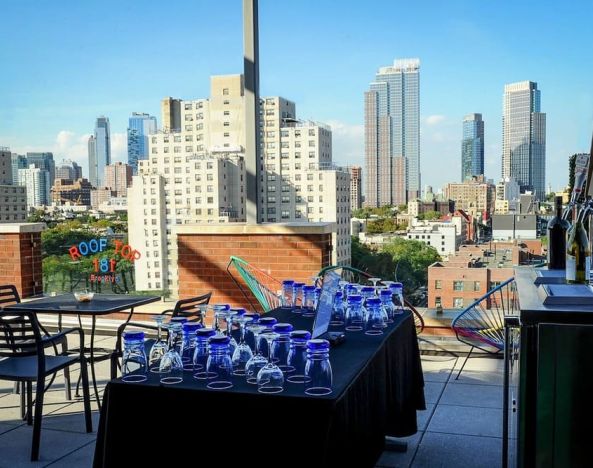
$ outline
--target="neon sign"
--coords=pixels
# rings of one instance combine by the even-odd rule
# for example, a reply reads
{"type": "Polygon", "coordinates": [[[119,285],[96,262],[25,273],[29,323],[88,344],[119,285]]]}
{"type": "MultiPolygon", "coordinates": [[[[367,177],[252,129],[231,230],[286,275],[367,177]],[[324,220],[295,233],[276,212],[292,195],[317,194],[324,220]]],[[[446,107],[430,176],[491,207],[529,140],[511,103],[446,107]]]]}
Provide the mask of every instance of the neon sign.
{"type": "MultiPolygon", "coordinates": [[[[118,258],[120,257],[131,262],[141,258],[141,253],[130,245],[118,240],[114,240],[115,257],[110,257],[95,258],[92,260],[93,270],[89,278],[91,283],[114,283],[122,281],[120,275],[116,275],[116,269],[118,258]]],[[[69,255],[73,261],[78,261],[83,258],[106,250],[108,243],[107,238],[99,238],[81,242],[79,244],[71,246],[68,250],[69,255]]]]}

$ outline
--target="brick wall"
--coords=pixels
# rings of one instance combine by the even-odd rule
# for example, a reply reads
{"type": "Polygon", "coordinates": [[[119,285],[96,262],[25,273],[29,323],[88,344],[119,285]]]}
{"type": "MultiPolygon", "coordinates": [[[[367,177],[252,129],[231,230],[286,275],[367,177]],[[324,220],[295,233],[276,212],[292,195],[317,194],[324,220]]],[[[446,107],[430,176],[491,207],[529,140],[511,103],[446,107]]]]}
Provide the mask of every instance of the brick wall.
{"type": "Polygon", "coordinates": [[[2,257],[0,261],[0,284],[14,284],[23,298],[42,293],[42,271],[41,248],[41,232],[44,224],[36,223],[29,224],[0,224],[0,250],[2,257]]]}
{"type": "MultiPolygon", "coordinates": [[[[229,303],[236,307],[250,308],[249,303],[228,274],[227,267],[231,255],[238,256],[279,281],[288,278],[308,283],[312,282],[312,277],[324,267],[331,264],[332,238],[331,232],[295,233],[253,233],[254,228],[245,233],[230,233],[221,228],[219,232],[196,233],[180,232],[177,236],[178,254],[179,298],[195,296],[211,291],[214,293],[210,303],[229,303]]],[[[235,269],[231,268],[233,275],[245,286],[235,269]]],[[[277,284],[271,283],[270,288],[279,289],[277,284]]],[[[259,304],[253,300],[259,310],[259,304]]]]}

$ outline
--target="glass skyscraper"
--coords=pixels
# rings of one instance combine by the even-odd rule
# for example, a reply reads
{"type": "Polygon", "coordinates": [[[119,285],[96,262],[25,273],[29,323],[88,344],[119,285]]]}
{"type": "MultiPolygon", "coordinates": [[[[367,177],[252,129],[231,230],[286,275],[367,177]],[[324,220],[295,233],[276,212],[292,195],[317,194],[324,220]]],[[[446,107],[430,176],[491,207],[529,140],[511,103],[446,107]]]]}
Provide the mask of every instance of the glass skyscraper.
{"type": "Polygon", "coordinates": [[[502,178],[513,177],[518,183],[522,192],[532,191],[539,200],[543,199],[545,195],[545,165],[546,127],[546,114],[541,112],[541,99],[540,92],[537,88],[537,83],[529,81],[524,81],[505,85],[503,101],[503,139],[502,178]]]}
{"type": "Polygon", "coordinates": [[[375,207],[402,204],[419,197],[421,185],[420,168],[419,107],[419,73],[420,63],[419,59],[395,60],[394,65],[380,68],[375,80],[365,94],[365,206],[375,207]]]}
{"type": "Polygon", "coordinates": [[[463,182],[468,178],[484,174],[484,123],[482,119],[482,114],[474,113],[465,116],[463,121],[462,154],[461,181],[463,182]]]}
{"type": "Polygon", "coordinates": [[[145,113],[133,113],[129,120],[129,125],[127,131],[128,159],[128,163],[132,168],[134,176],[137,174],[138,160],[143,160],[148,158],[148,152],[149,148],[148,139],[148,135],[156,132],[157,125],[155,117],[145,113]]]}
{"type": "Polygon", "coordinates": [[[96,122],[94,135],[89,138],[88,145],[89,167],[89,180],[94,187],[99,187],[103,186],[105,166],[111,163],[110,125],[107,117],[102,116],[97,118],[96,122]]]}

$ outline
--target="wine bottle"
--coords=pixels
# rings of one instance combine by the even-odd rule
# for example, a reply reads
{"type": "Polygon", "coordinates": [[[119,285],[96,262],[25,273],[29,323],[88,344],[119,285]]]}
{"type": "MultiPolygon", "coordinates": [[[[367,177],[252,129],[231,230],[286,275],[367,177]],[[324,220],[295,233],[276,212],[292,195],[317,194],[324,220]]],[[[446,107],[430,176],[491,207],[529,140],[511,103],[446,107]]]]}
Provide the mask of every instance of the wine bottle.
{"type": "Polygon", "coordinates": [[[567,233],[566,264],[566,281],[569,283],[583,283],[588,284],[590,271],[590,254],[588,238],[584,227],[583,220],[584,215],[583,211],[577,214],[575,208],[575,219],[573,224],[569,229],[567,233]]]}
{"type": "Polygon", "coordinates": [[[550,220],[547,225],[548,241],[547,261],[549,270],[561,270],[566,268],[566,237],[570,224],[566,220],[562,218],[562,197],[558,196],[555,199],[555,217],[550,220]]]}

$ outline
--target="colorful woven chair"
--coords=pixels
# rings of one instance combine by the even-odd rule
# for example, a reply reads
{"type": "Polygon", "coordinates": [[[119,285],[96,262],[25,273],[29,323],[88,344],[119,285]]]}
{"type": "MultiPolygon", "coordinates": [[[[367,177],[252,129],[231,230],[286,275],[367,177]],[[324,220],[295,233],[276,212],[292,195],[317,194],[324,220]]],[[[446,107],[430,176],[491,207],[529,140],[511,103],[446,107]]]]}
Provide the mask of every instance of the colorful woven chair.
{"type": "MultiPolygon", "coordinates": [[[[342,266],[334,265],[323,268],[317,275],[320,279],[329,271],[338,271],[340,274],[343,280],[355,283],[363,283],[368,282],[369,279],[377,276],[350,266],[342,266]]],[[[419,334],[423,331],[425,324],[422,316],[411,303],[404,299],[406,307],[412,312],[416,328],[417,334],[419,334]]]]}
{"type": "Polygon", "coordinates": [[[280,301],[277,292],[281,290],[281,282],[272,277],[262,270],[250,264],[246,261],[236,256],[231,256],[227,268],[227,272],[251,306],[252,310],[258,310],[253,301],[254,297],[259,304],[261,311],[265,313],[280,306],[280,301]],[[237,274],[243,280],[242,282],[237,278],[237,274]],[[246,291],[245,286],[248,288],[251,294],[246,291]],[[232,273],[234,268],[235,274],[232,273]]]}
{"type": "Polygon", "coordinates": [[[517,293],[514,278],[510,279],[502,283],[477,300],[456,316],[451,325],[456,334],[458,340],[470,346],[470,350],[456,378],[458,379],[472,352],[476,348],[491,354],[500,353],[504,348],[504,317],[516,315],[518,311],[517,293]]]}

